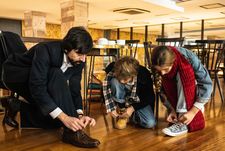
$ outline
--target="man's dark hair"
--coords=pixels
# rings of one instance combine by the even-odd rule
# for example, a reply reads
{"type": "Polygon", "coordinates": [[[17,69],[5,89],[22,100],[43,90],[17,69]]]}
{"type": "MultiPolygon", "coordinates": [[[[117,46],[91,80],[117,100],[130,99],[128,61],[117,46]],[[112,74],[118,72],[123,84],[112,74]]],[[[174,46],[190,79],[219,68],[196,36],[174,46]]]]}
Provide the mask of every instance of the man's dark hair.
{"type": "Polygon", "coordinates": [[[68,52],[69,52],[74,49],[79,51],[76,53],[86,54],[92,49],[93,45],[93,41],[91,36],[87,30],[83,27],[72,27],[68,32],[67,34],[63,39],[62,45],[64,49],[68,52]]]}

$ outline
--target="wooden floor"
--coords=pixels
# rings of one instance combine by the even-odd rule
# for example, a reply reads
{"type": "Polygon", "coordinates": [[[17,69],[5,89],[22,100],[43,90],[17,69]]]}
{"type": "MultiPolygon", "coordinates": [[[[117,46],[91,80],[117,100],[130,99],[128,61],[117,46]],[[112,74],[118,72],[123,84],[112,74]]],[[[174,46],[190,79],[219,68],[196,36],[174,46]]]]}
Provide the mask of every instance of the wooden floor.
{"type": "MultiPolygon", "coordinates": [[[[130,125],[124,130],[119,130],[113,129],[110,117],[108,115],[104,116],[99,103],[93,102],[91,108],[91,115],[96,119],[97,123],[95,127],[91,128],[87,128],[86,131],[88,133],[93,137],[97,138],[102,142],[98,148],[90,149],[86,149],[78,148],[68,144],[64,144],[61,140],[60,135],[61,130],[52,130],[30,129],[23,129],[15,130],[5,127],[0,124],[0,151],[66,151],[83,150],[87,150],[116,151],[135,151],[139,150],[141,151],[145,150],[154,151],[178,151],[188,151],[186,150],[195,151],[225,151],[225,114],[224,109],[221,103],[220,97],[216,94],[215,100],[213,100],[207,104],[205,113],[206,121],[206,128],[200,131],[177,137],[169,137],[164,135],[160,130],[168,124],[164,121],[165,117],[165,108],[161,104],[159,108],[160,112],[160,118],[158,124],[158,126],[155,130],[151,129],[144,129],[130,125]]],[[[3,115],[0,115],[1,122],[3,115]]]]}

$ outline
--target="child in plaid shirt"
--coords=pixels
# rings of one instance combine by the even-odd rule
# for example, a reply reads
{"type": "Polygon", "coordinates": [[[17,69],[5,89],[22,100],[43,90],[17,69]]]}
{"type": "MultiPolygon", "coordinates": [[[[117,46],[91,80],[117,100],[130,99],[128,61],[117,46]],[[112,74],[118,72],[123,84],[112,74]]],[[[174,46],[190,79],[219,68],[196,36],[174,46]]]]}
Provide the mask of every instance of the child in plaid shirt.
{"type": "Polygon", "coordinates": [[[137,60],[131,57],[124,57],[108,65],[106,69],[107,75],[103,83],[103,91],[107,113],[110,113],[113,118],[115,128],[121,129],[125,128],[128,120],[130,118],[132,122],[142,127],[146,128],[150,128],[154,127],[156,123],[153,112],[154,110],[154,103],[155,97],[153,89],[153,83],[151,78],[151,74],[145,67],[141,66],[137,60]]]}

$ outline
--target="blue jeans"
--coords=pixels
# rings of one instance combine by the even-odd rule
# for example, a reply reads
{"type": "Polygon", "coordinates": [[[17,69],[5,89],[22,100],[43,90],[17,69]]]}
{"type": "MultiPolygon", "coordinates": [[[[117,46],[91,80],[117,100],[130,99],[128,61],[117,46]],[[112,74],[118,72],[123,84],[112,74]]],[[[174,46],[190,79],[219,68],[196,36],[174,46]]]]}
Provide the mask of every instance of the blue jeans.
{"type": "Polygon", "coordinates": [[[111,86],[111,93],[114,101],[118,103],[125,103],[126,91],[127,91],[125,85],[120,83],[116,78],[112,78],[110,82],[111,86]]]}
{"type": "MultiPolygon", "coordinates": [[[[150,105],[145,106],[145,107],[135,111],[134,112],[131,117],[132,122],[145,128],[151,128],[155,126],[156,124],[155,118],[150,105]]],[[[125,102],[125,97],[128,95],[129,91],[125,86],[125,85],[120,83],[116,78],[112,78],[111,82],[110,80],[112,96],[113,98],[116,103],[124,104],[125,102]]]]}
{"type": "Polygon", "coordinates": [[[150,105],[147,105],[147,106],[136,111],[135,110],[131,118],[132,122],[142,127],[147,128],[151,128],[155,126],[156,124],[155,118],[150,105]]]}

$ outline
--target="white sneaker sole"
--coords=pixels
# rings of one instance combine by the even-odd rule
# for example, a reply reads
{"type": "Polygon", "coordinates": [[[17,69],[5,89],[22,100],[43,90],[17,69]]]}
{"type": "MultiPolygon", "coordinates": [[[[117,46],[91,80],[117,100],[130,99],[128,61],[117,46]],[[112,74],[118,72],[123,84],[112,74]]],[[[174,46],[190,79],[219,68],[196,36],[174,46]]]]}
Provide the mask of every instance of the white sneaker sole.
{"type": "Polygon", "coordinates": [[[188,130],[177,133],[172,133],[169,129],[165,128],[162,130],[163,133],[169,136],[173,136],[171,137],[182,135],[187,133],[188,131],[188,130]]]}

